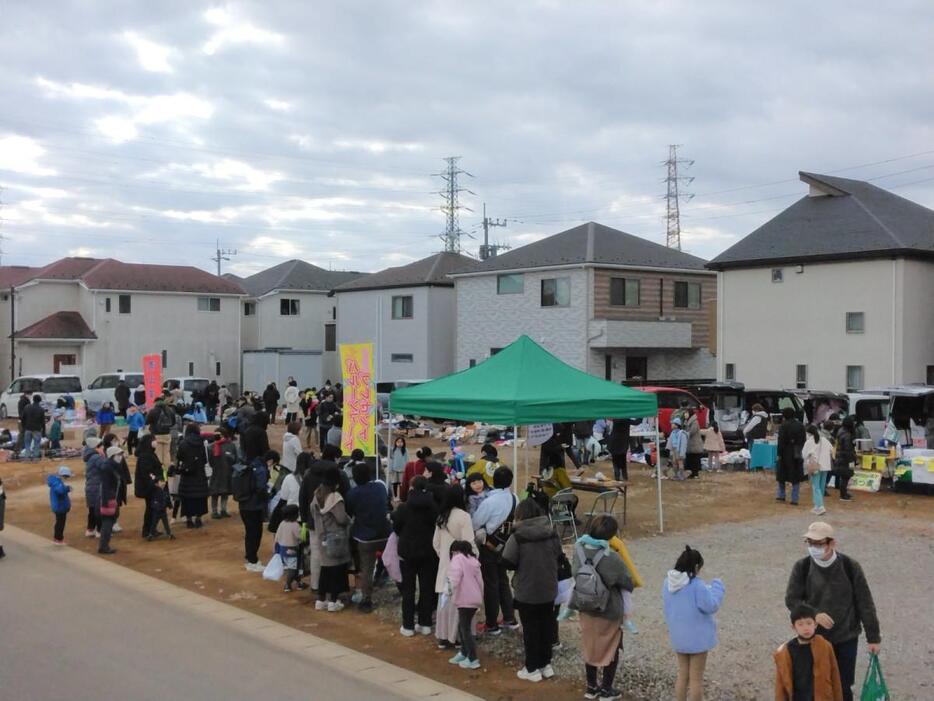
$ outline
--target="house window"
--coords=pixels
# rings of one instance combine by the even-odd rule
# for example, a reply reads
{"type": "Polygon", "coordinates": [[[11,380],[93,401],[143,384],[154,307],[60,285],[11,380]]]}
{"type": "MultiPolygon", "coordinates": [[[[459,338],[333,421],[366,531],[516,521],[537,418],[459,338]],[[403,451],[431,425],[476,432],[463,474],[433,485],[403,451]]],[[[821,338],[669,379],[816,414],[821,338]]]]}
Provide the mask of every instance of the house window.
{"type": "Polygon", "coordinates": [[[413,318],[413,296],[392,296],[392,319],[409,319],[413,318]]]}
{"type": "Polygon", "coordinates": [[[221,363],[222,362],[218,361],[215,364],[215,372],[217,377],[221,377],[221,363]]]}
{"type": "Polygon", "coordinates": [[[280,316],[298,316],[300,313],[300,300],[292,298],[284,298],[280,300],[280,316]]]}
{"type": "Polygon", "coordinates": [[[188,366],[188,375],[193,377],[194,373],[194,369],[195,365],[194,362],[189,361],[188,366]]]}
{"type": "Polygon", "coordinates": [[[197,309],[201,312],[220,312],[220,305],[221,301],[219,297],[197,297],[197,309]]]}
{"type": "Polygon", "coordinates": [[[725,363],[725,380],[730,381],[735,381],[736,377],[735,364],[731,363],[725,363]]]}
{"type": "Polygon", "coordinates": [[[771,279],[773,283],[783,283],[783,268],[773,268],[771,272],[771,279]]]}
{"type": "Polygon", "coordinates": [[[846,332],[849,334],[860,334],[864,332],[864,312],[846,312],[846,332]]]}
{"type": "Polygon", "coordinates": [[[570,303],[570,278],[557,278],[543,279],[541,282],[541,307],[567,307],[570,303]]]}
{"type": "Polygon", "coordinates": [[[167,350],[162,350],[161,353],[161,365],[162,369],[166,369],[168,366],[168,361],[167,350]]]}
{"type": "Polygon", "coordinates": [[[848,366],[846,368],[846,380],[847,392],[856,392],[861,391],[864,387],[864,370],[863,366],[848,366]]]}
{"type": "Polygon", "coordinates": [[[675,282],[674,294],[674,307],[686,309],[700,309],[701,305],[701,283],[675,282]]]}
{"type": "Polygon", "coordinates": [[[336,351],[336,324],[325,324],[325,352],[332,352],[336,351]]]}
{"type": "Polygon", "coordinates": [[[244,316],[254,316],[256,312],[256,304],[253,302],[245,302],[243,306],[243,312],[244,316]]]}
{"type": "Polygon", "coordinates": [[[524,276],[521,274],[505,274],[497,276],[497,295],[514,294],[522,294],[524,291],[524,276]]]}
{"type": "Polygon", "coordinates": [[[807,365],[802,364],[798,364],[796,367],[796,389],[807,389],[807,365]]]}
{"type": "Polygon", "coordinates": [[[495,355],[502,350],[502,347],[494,347],[490,349],[490,355],[491,357],[495,355]]]}
{"type": "Polygon", "coordinates": [[[471,368],[476,366],[476,359],[469,359],[469,367],[471,368]]]}
{"type": "Polygon", "coordinates": [[[336,320],[337,310],[336,306],[332,306],[332,320],[336,320]]]}
{"type": "Polygon", "coordinates": [[[119,295],[118,300],[118,310],[120,314],[131,314],[131,295],[119,295]]]}
{"type": "Polygon", "coordinates": [[[398,363],[413,363],[413,354],[402,354],[392,353],[391,356],[391,362],[398,363]]]}
{"type": "Polygon", "coordinates": [[[610,304],[613,306],[619,306],[638,307],[640,304],[640,281],[636,279],[611,278],[610,293],[610,304]]]}
{"type": "Polygon", "coordinates": [[[111,310],[111,298],[107,297],[106,299],[105,297],[105,312],[110,314],[111,310]]]}

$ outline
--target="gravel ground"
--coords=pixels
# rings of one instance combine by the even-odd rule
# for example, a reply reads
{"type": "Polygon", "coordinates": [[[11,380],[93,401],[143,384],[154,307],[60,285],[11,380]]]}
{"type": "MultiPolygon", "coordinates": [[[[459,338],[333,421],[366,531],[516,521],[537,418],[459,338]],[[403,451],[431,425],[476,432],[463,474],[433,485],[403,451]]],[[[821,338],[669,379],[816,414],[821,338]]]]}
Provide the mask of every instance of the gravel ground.
{"type": "MultiPolygon", "coordinates": [[[[662,616],[660,590],[665,574],[686,542],[702,551],[707,563],[701,575],[706,579],[721,577],[727,592],[718,619],[720,643],[708,658],[705,699],[709,701],[758,701],[773,698],[774,667],[771,656],[777,646],[792,636],[783,602],[786,583],[793,562],[806,553],[801,536],[813,518],[803,507],[783,517],[697,528],[688,533],[639,539],[629,543],[630,551],[647,585],[635,593],[635,622],[640,634],[626,636],[624,658],[618,678],[619,685],[634,699],[657,701],[672,699],[675,666],[662,616]]],[[[873,591],[883,633],[882,667],[893,698],[902,701],[931,701],[934,691],[934,522],[880,515],[827,515],[827,519],[837,530],[840,550],[857,559],[863,567],[873,591]]],[[[557,674],[572,679],[582,679],[583,665],[578,650],[578,623],[569,620],[561,625],[563,648],[554,661],[557,674]]],[[[521,635],[517,633],[481,643],[481,656],[493,654],[521,667],[521,635]]],[[[387,587],[382,590],[380,616],[398,618],[398,601],[387,587]]],[[[866,668],[865,640],[862,636],[856,686],[857,694],[866,668]]]]}

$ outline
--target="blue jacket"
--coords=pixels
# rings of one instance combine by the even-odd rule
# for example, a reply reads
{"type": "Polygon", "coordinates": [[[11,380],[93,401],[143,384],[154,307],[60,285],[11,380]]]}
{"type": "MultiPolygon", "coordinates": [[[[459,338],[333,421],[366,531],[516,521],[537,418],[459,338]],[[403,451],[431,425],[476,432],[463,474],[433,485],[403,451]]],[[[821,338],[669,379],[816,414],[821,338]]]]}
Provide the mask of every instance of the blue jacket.
{"type": "Polygon", "coordinates": [[[207,424],[207,417],[204,408],[199,405],[195,405],[197,406],[192,410],[191,414],[192,418],[196,423],[203,424],[207,424]]]}
{"type": "Polygon", "coordinates": [[[348,514],[354,517],[351,535],[354,539],[362,542],[382,540],[388,538],[391,528],[388,518],[388,493],[384,484],[378,481],[371,481],[350,489],[346,496],[345,503],[348,514]]]}
{"type": "Polygon", "coordinates": [[[717,629],[713,614],[719,609],[725,590],[720,579],[714,579],[709,585],[697,577],[689,579],[686,573],[670,570],[662,586],[662,595],[664,614],[668,629],[671,646],[676,653],[695,654],[708,651],[717,645],[717,629]]]}
{"type": "Polygon", "coordinates": [[[138,432],[145,424],[145,417],[141,412],[137,412],[134,414],[129,414],[127,418],[127,423],[129,430],[138,432]]]}
{"type": "Polygon", "coordinates": [[[97,412],[96,417],[96,423],[100,425],[113,424],[115,421],[115,413],[111,410],[102,410],[97,412]]]}
{"type": "Polygon", "coordinates": [[[50,495],[50,504],[52,512],[57,514],[69,512],[71,507],[69,492],[71,487],[65,484],[58,475],[49,475],[47,479],[50,495]]]}

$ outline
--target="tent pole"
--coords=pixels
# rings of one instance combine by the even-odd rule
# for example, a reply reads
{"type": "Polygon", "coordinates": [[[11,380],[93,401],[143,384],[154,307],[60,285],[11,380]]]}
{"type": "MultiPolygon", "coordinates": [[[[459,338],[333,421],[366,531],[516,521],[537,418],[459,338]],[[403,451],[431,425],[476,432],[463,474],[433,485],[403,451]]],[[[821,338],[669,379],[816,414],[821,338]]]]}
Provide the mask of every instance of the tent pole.
{"type": "MultiPolygon", "coordinates": [[[[388,417],[387,426],[387,455],[384,464],[384,475],[385,483],[389,492],[389,496],[392,497],[392,490],[389,477],[390,462],[392,455],[393,440],[392,436],[391,397],[387,401],[387,413],[388,417]]],[[[379,463],[378,440],[377,442],[377,465],[379,463]]],[[[377,399],[376,405],[379,412],[379,404],[377,399]]]]}
{"type": "MultiPolygon", "coordinates": [[[[518,430],[518,426],[514,424],[514,428],[513,453],[513,465],[514,473],[518,473],[517,456],[518,430]]],[[[513,483],[514,489],[514,493],[518,495],[518,488],[514,477],[513,483]]]]}
{"type": "Polygon", "coordinates": [[[526,426],[526,442],[524,446],[524,458],[525,474],[526,476],[525,481],[527,485],[530,479],[528,459],[528,440],[529,428],[530,427],[526,426]]]}
{"type": "Polygon", "coordinates": [[[664,533],[663,518],[662,493],[662,485],[660,441],[660,424],[658,414],[656,416],[655,436],[656,456],[656,470],[657,492],[657,502],[659,526],[659,534],[664,533]]]}

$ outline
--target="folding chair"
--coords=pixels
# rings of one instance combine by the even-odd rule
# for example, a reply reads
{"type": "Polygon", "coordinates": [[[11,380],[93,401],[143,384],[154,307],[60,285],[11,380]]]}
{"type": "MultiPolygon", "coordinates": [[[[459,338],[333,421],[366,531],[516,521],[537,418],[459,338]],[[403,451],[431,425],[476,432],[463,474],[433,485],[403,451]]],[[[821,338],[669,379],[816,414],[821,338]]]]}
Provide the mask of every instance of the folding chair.
{"type": "Polygon", "coordinates": [[[619,491],[615,489],[609,489],[598,494],[586,516],[586,527],[589,531],[590,524],[595,516],[603,513],[610,514],[614,514],[615,505],[619,497],[619,491]]]}
{"type": "Polygon", "coordinates": [[[559,526],[562,528],[561,535],[562,542],[564,542],[568,531],[569,526],[575,542],[578,537],[573,509],[576,499],[572,489],[568,488],[558,492],[550,499],[550,513],[551,519],[557,530],[559,526]]]}

